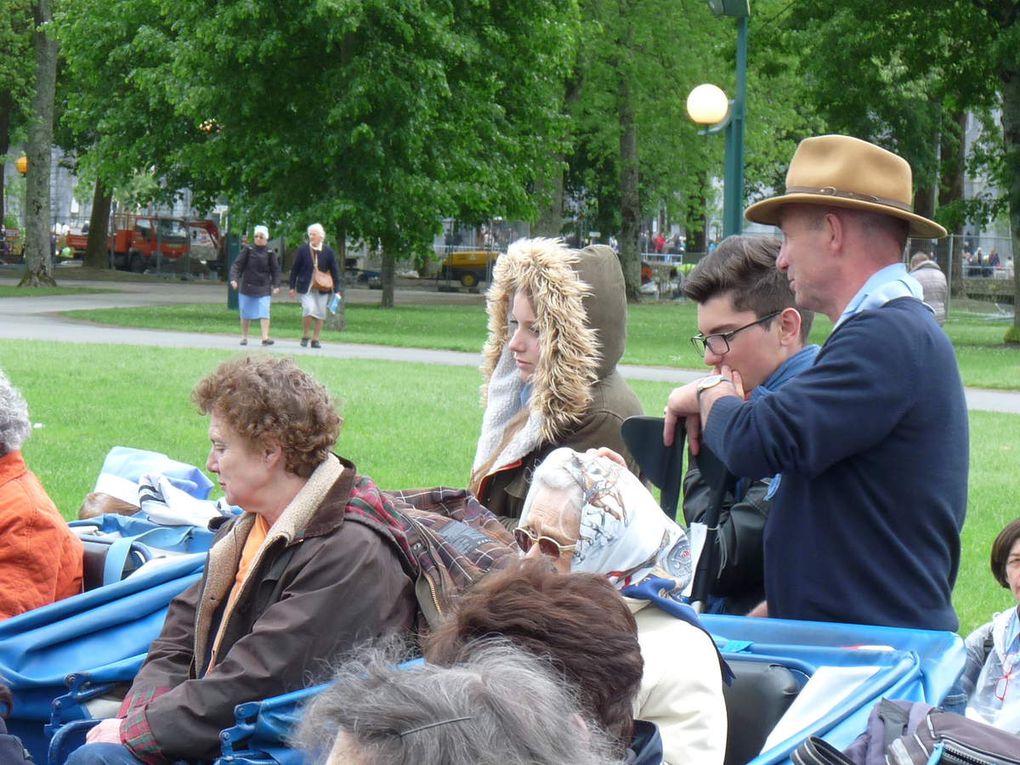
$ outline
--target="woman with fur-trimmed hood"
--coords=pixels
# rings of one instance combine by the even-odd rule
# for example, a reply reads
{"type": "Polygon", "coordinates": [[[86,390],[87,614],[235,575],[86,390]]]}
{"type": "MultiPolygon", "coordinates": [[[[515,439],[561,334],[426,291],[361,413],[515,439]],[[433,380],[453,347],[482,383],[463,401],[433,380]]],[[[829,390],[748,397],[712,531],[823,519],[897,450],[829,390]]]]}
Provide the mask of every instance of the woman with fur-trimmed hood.
{"type": "Polygon", "coordinates": [[[565,445],[579,451],[606,446],[624,455],[633,473],[638,469],[623,444],[619,426],[628,416],[644,414],[639,401],[616,369],[626,346],[627,309],[623,273],[616,253],[608,246],[594,245],[579,251],[568,249],[561,240],[535,238],[517,240],[497,262],[487,298],[489,336],[483,352],[483,398],[485,413],[473,465],[471,487],[482,503],[500,518],[519,519],[534,468],[554,449],[565,445]]]}

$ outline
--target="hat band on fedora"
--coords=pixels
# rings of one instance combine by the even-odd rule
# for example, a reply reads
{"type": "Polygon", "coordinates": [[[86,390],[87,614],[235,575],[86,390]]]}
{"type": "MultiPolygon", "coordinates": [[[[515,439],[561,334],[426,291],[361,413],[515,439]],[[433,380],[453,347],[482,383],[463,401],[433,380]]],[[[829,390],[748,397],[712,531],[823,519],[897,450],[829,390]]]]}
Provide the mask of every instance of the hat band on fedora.
{"type": "Polygon", "coordinates": [[[845,191],[840,191],[830,186],[820,188],[816,187],[788,186],[786,190],[786,195],[801,193],[812,194],[853,200],[874,203],[892,207],[906,212],[913,213],[913,207],[897,200],[877,196],[845,191]]]}

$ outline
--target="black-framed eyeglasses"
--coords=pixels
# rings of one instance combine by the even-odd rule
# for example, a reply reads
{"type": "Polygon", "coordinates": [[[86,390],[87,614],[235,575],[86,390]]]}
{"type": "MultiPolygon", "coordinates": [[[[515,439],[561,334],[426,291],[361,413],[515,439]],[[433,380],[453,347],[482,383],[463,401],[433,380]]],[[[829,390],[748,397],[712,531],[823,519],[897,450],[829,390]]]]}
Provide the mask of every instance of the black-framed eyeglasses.
{"type": "Polygon", "coordinates": [[[724,355],[730,351],[730,342],[734,336],[745,330],[768,321],[782,313],[782,309],[759,318],[755,321],[728,332],[711,334],[706,336],[700,333],[690,338],[695,350],[703,356],[706,348],[714,354],[720,356],[724,355]]]}
{"type": "Polygon", "coordinates": [[[523,527],[519,527],[514,530],[515,540],[523,552],[527,553],[536,542],[542,554],[554,558],[558,559],[566,552],[575,550],[578,544],[564,544],[547,536],[537,535],[529,529],[523,527]]]}

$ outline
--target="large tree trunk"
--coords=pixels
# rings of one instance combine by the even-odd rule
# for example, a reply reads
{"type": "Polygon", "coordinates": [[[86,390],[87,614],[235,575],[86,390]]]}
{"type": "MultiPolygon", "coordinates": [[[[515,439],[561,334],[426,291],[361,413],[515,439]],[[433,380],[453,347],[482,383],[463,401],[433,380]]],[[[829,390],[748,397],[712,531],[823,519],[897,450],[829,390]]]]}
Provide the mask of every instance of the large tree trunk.
{"type": "Polygon", "coordinates": [[[19,285],[36,286],[55,283],[52,276],[50,233],[50,176],[57,53],[57,43],[46,34],[51,18],[49,0],[36,0],[33,11],[35,25],[34,40],[36,59],[36,87],[33,103],[32,122],[29,135],[28,158],[25,265],[25,271],[19,285]]]}
{"type": "Polygon", "coordinates": [[[556,237],[561,236],[563,225],[563,196],[564,180],[563,157],[558,156],[550,176],[537,181],[535,193],[540,205],[538,218],[533,231],[535,236],[556,237]]]}
{"type": "MultiPolygon", "coordinates": [[[[536,195],[541,204],[538,218],[533,232],[535,236],[560,237],[563,231],[563,212],[564,178],[566,158],[562,153],[555,158],[555,162],[549,177],[538,180],[536,184],[536,195]]],[[[572,77],[566,82],[564,98],[564,113],[569,116],[581,96],[583,77],[579,67],[577,67],[572,77]]]]}
{"type": "Polygon", "coordinates": [[[100,269],[105,269],[109,267],[108,239],[108,231],[110,212],[112,204],[112,194],[98,178],[95,185],[89,227],[89,234],[83,262],[83,266],[100,269]]]}
{"type": "Polygon", "coordinates": [[[1014,315],[1013,324],[1005,339],[1010,343],[1020,344],[1020,207],[1020,61],[1014,59],[1000,70],[1000,78],[1003,84],[1002,91],[1002,121],[1005,159],[1009,180],[1007,189],[1012,235],[1012,249],[1014,256],[1014,315]]]}
{"type": "Polygon", "coordinates": [[[618,115],[620,123],[620,184],[621,232],[619,247],[628,300],[636,302],[640,296],[640,217],[639,172],[635,112],[631,98],[630,85],[625,74],[620,79],[618,94],[618,115]]]}
{"type": "Polygon", "coordinates": [[[637,145],[637,133],[634,109],[631,98],[629,81],[624,77],[620,80],[618,111],[620,123],[620,182],[621,226],[620,251],[628,300],[637,301],[640,295],[640,254],[639,249],[640,221],[639,172],[637,145]]]}
{"type": "Polygon", "coordinates": [[[918,215],[931,219],[934,219],[935,207],[934,190],[929,186],[923,185],[918,187],[914,197],[914,212],[918,215]]]}
{"type": "Polygon", "coordinates": [[[707,251],[708,237],[707,233],[710,223],[709,208],[708,201],[705,200],[702,207],[703,213],[697,217],[696,228],[692,227],[687,240],[686,249],[687,253],[697,254],[701,255],[707,251]]]}
{"type": "MultiPolygon", "coordinates": [[[[940,162],[942,181],[939,193],[939,206],[944,207],[955,201],[962,200],[964,196],[965,152],[964,138],[966,126],[966,113],[959,111],[947,125],[941,136],[940,162]]],[[[952,297],[966,297],[966,292],[963,274],[963,248],[959,246],[963,232],[963,224],[961,220],[948,232],[954,236],[956,246],[952,253],[951,269],[945,270],[951,253],[941,247],[936,248],[937,255],[936,259],[949,276],[952,297]]]]}
{"type": "Polygon", "coordinates": [[[617,97],[617,112],[619,123],[621,233],[619,247],[628,300],[637,302],[640,296],[640,216],[638,143],[635,110],[629,77],[629,67],[622,64],[631,55],[634,46],[633,11],[629,0],[619,0],[620,37],[617,43],[619,47],[617,71],[619,78],[617,97]]]}
{"type": "Polygon", "coordinates": [[[395,267],[396,259],[394,247],[385,244],[382,255],[381,272],[382,292],[380,304],[382,308],[394,308],[395,267]]]}
{"type": "MultiPolygon", "coordinates": [[[[13,105],[13,97],[10,90],[0,91],[0,157],[6,156],[10,146],[10,128],[13,105]]],[[[2,223],[6,215],[5,192],[5,177],[0,164],[0,223],[2,223]]]]}
{"type": "Polygon", "coordinates": [[[685,262],[689,262],[689,255],[693,253],[705,253],[707,246],[707,236],[709,221],[707,196],[710,183],[707,172],[699,173],[697,188],[698,197],[696,205],[692,205],[692,200],[686,200],[686,231],[685,262]]]}

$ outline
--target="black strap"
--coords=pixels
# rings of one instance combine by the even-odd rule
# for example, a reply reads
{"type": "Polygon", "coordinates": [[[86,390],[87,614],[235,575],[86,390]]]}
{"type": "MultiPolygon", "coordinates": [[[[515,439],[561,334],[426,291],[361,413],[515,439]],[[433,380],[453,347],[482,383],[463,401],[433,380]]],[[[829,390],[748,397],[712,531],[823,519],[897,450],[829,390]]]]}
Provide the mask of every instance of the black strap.
{"type": "Polygon", "coordinates": [[[855,765],[852,761],[826,741],[817,737],[811,737],[793,752],[791,759],[792,765],[855,765]]]}
{"type": "Polygon", "coordinates": [[[907,733],[909,710],[898,704],[884,698],[880,701],[877,715],[883,724],[884,732],[884,740],[883,751],[887,750],[892,742],[907,733]]]}

